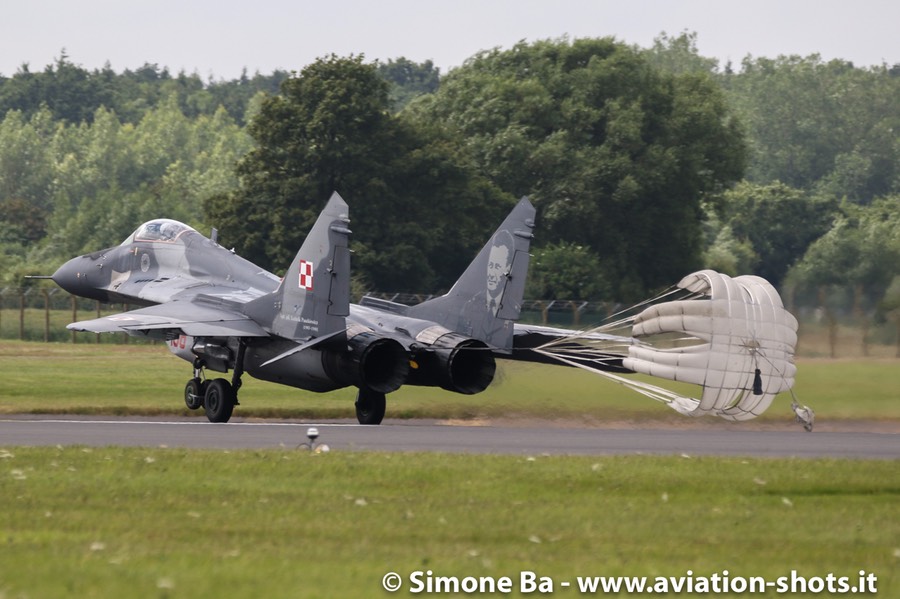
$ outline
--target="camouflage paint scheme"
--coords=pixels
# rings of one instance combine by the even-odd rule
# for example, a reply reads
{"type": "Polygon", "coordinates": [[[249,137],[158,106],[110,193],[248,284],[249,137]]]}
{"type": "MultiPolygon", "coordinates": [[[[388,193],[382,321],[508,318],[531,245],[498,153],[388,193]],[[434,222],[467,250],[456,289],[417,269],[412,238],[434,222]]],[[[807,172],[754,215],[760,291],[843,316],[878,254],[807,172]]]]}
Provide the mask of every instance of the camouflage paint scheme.
{"type": "Polygon", "coordinates": [[[51,278],[67,291],[83,297],[146,307],[68,325],[76,331],[113,332],[166,340],[171,352],[193,364],[194,372],[185,389],[185,401],[192,409],[204,408],[211,422],[225,422],[230,418],[243,374],[321,393],[352,385],[358,387],[357,415],[361,423],[379,424],[385,412],[385,395],[405,384],[436,386],[467,395],[485,390],[494,377],[495,357],[545,360],[528,349],[562,333],[545,327],[516,327],[521,312],[535,212],[529,200],[522,198],[448,293],[413,307],[366,297],[358,304],[350,304],[349,208],[340,195],[333,193],[285,275],[280,278],[246,260],[180,222],[161,218],[145,223],[118,246],[74,258],[61,266],[51,278]],[[205,379],[204,369],[234,373],[231,381],[205,379]]]}

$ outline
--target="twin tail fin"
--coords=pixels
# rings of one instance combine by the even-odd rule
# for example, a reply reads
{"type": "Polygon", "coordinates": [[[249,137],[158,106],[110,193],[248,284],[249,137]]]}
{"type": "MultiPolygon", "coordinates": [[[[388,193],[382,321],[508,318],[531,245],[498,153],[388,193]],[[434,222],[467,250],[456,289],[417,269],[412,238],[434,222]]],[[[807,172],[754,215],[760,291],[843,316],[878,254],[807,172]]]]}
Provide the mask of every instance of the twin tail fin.
{"type": "Polygon", "coordinates": [[[349,207],[336,191],[321,212],[277,289],[272,293],[245,304],[244,313],[274,334],[291,340],[305,340],[330,336],[346,329],[346,317],[349,313],[350,280],[349,221],[349,207]]]}
{"type": "Polygon", "coordinates": [[[527,198],[522,198],[446,295],[410,307],[407,316],[433,321],[451,330],[482,341],[495,350],[512,351],[513,324],[520,316],[530,255],[529,250],[535,224],[535,209],[527,198]]]}

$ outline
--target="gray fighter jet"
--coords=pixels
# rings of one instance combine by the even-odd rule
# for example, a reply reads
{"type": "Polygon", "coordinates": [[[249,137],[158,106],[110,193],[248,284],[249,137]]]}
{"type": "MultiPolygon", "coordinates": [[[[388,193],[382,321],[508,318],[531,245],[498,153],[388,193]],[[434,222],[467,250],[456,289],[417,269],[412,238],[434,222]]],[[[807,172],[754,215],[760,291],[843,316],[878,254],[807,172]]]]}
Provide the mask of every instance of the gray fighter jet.
{"type": "MultiPolygon", "coordinates": [[[[323,210],[282,279],[236,255],[183,223],[160,218],[143,224],[119,246],[71,259],[50,278],[75,296],[147,307],[69,325],[70,330],[124,333],[167,341],[171,352],[193,364],[193,375],[185,385],[184,400],[189,409],[204,409],[210,422],[227,422],[232,415],[243,375],[318,392],[357,386],[356,415],[361,424],[380,424],[385,414],[386,395],[405,384],[437,387],[463,394],[481,393],[493,380],[498,357],[578,367],[600,374],[689,416],[709,414],[730,420],[748,420],[764,412],[777,394],[791,389],[796,371],[793,361],[797,324],[770,283],[755,276],[732,277],[707,270],[691,274],[655,298],[634,306],[641,311],[585,332],[519,323],[536,211],[526,198],[519,202],[447,294],[413,306],[367,297],[351,305],[348,204],[335,192],[323,210]],[[695,398],[618,373],[637,373],[699,385],[703,394],[695,398]],[[206,379],[205,370],[232,374],[231,378],[206,379]],[[631,327],[631,336],[612,334],[624,325],[631,327]]],[[[813,411],[792,401],[792,410],[808,430],[812,429],[813,411]]]]}
{"type": "Polygon", "coordinates": [[[367,297],[358,304],[350,304],[349,207],[336,192],[326,205],[282,279],[226,249],[183,223],[160,218],[143,224],[119,246],[70,259],[51,278],[70,293],[87,298],[147,307],[68,325],[68,329],[98,333],[119,332],[166,341],[171,352],[193,364],[193,375],[186,384],[183,400],[190,409],[204,408],[210,422],[227,422],[232,415],[243,375],[323,393],[352,385],[358,388],[355,411],[360,424],[379,424],[385,415],[386,395],[405,384],[440,387],[457,393],[472,394],[483,391],[494,378],[496,357],[524,357],[542,361],[541,355],[528,350],[549,338],[541,327],[514,329],[521,311],[535,211],[527,198],[521,200],[448,293],[413,307],[367,297]],[[205,371],[232,372],[231,378],[206,379],[205,371]],[[519,352],[514,356],[514,336],[519,339],[519,352]]]}

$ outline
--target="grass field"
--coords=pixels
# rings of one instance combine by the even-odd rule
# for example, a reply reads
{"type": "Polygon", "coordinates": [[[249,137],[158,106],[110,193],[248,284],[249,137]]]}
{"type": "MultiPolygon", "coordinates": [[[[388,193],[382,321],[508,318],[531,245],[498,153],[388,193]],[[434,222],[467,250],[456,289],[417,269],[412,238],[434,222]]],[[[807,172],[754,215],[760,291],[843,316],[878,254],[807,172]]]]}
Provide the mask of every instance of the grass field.
{"type": "MultiPolygon", "coordinates": [[[[516,597],[521,570],[553,580],[555,596],[581,596],[576,589],[558,585],[582,576],[678,577],[682,575],[780,578],[794,571],[805,577],[847,576],[855,583],[860,570],[876,575],[879,597],[900,597],[900,485],[896,460],[821,460],[691,457],[569,457],[282,451],[199,451],[157,448],[8,447],[0,443],[0,599],[75,597],[386,597],[380,581],[387,572],[398,572],[405,587],[394,596],[410,596],[410,573],[432,571],[434,576],[513,578],[516,597]]],[[[182,389],[190,367],[160,346],[0,342],[0,412],[183,413],[182,389]]],[[[389,416],[451,418],[512,417],[573,420],[600,425],[613,420],[692,422],[651,401],[584,371],[503,362],[496,383],[482,395],[462,396],[432,389],[405,388],[389,397],[389,416]]],[[[898,359],[810,360],[800,360],[796,390],[801,401],[815,407],[819,421],[900,421],[898,359]]],[[[352,417],[352,390],[319,395],[245,378],[239,416],[352,417]]],[[[765,422],[791,421],[786,395],[761,418],[765,422]]]]}
{"type": "MultiPolygon", "coordinates": [[[[170,355],[164,346],[106,345],[0,341],[0,413],[26,412],[126,414],[188,413],[183,404],[183,387],[190,375],[190,365],[170,355]]],[[[388,416],[404,418],[479,418],[516,417],[550,419],[574,419],[589,423],[635,419],[689,421],[664,406],[595,375],[576,369],[500,361],[496,381],[486,392],[469,397],[432,388],[406,387],[389,396],[388,416]]],[[[799,369],[795,391],[800,401],[815,409],[818,423],[839,419],[900,421],[900,359],[807,359],[798,361],[799,369]]],[[[347,389],[319,395],[246,377],[241,392],[241,405],[234,413],[239,416],[270,416],[320,418],[353,417],[354,389],[347,389]]],[[[760,421],[791,421],[789,394],[782,394],[760,421]]]]}
{"type": "MultiPolygon", "coordinates": [[[[878,597],[896,597],[900,590],[900,488],[895,461],[869,461],[656,457],[524,457],[283,451],[194,451],[170,449],[0,448],[0,597],[383,597],[381,578],[391,570],[405,579],[400,596],[408,596],[410,572],[431,570],[435,576],[517,576],[524,570],[574,585],[576,576],[710,576],[727,570],[732,577],[760,576],[772,580],[795,571],[804,577],[849,576],[854,582],[860,569],[877,576],[878,597]]],[[[561,596],[578,596],[577,590],[554,587],[561,596]]]]}

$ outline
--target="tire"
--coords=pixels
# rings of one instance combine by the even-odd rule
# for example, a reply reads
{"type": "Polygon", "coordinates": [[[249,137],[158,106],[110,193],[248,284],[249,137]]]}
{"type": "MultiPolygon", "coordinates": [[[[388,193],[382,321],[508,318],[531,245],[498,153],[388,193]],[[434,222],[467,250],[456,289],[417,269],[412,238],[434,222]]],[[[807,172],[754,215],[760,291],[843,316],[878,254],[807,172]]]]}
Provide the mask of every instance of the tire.
{"type": "Polygon", "coordinates": [[[191,410],[196,410],[203,406],[205,386],[198,377],[189,380],[185,388],[184,397],[186,407],[191,410]]]}
{"type": "Polygon", "coordinates": [[[228,422],[232,415],[236,401],[236,395],[230,383],[226,379],[220,378],[209,382],[204,399],[204,405],[206,414],[209,421],[215,423],[224,423],[228,422]]]}
{"type": "Polygon", "coordinates": [[[359,389],[355,405],[358,423],[365,425],[380,425],[386,413],[386,398],[384,393],[380,393],[369,390],[359,389]]]}

